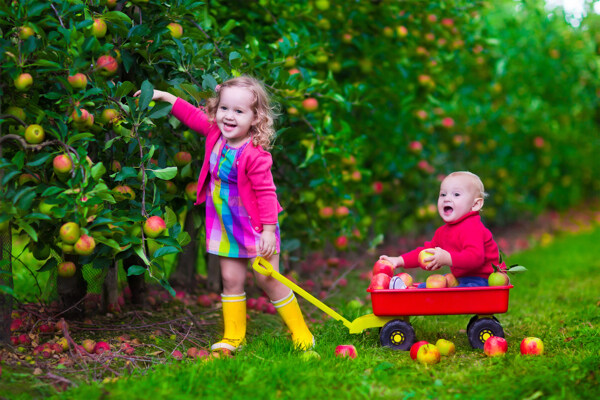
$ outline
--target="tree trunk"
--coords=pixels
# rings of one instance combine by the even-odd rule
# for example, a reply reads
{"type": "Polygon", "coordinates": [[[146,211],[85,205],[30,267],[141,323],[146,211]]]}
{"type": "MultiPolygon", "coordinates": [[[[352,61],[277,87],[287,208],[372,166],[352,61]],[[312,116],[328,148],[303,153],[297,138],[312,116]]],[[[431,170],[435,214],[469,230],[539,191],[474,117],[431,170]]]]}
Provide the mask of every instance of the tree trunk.
{"type": "Polygon", "coordinates": [[[193,208],[187,212],[184,224],[184,228],[191,238],[191,242],[184,248],[182,253],[179,257],[177,266],[175,270],[171,275],[170,280],[171,285],[176,289],[183,289],[188,292],[192,291],[196,287],[197,283],[195,275],[198,255],[198,229],[194,222],[194,208],[193,208]]]}
{"type": "Polygon", "coordinates": [[[219,293],[222,291],[222,285],[221,274],[220,270],[219,257],[215,255],[207,253],[208,260],[207,263],[207,288],[211,291],[219,293]]]}
{"type": "Polygon", "coordinates": [[[103,312],[110,312],[112,307],[118,306],[118,262],[114,262],[108,269],[103,285],[102,308],[103,312]]]}
{"type": "Polygon", "coordinates": [[[65,277],[57,276],[57,290],[63,306],[66,311],[63,316],[67,319],[81,319],[85,314],[85,310],[83,300],[87,292],[87,283],[83,277],[82,269],[79,263],[79,257],[74,255],[64,255],[64,261],[74,262],[77,267],[75,275],[72,277],[65,277]]]}
{"type": "MultiPolygon", "coordinates": [[[[129,286],[131,293],[131,300],[132,304],[137,305],[143,305],[146,293],[146,285],[145,281],[144,274],[140,275],[127,275],[128,286],[129,286]]],[[[134,265],[143,265],[143,261],[137,256],[131,256],[123,260],[123,266],[126,273],[127,273],[130,267],[134,265]]]]}
{"type": "MultiPolygon", "coordinates": [[[[12,290],[13,286],[11,254],[12,246],[11,229],[10,224],[7,231],[3,233],[0,232],[0,262],[4,262],[0,268],[0,285],[4,286],[12,290]]],[[[10,344],[10,338],[11,334],[10,327],[12,320],[11,316],[13,303],[13,297],[9,294],[0,293],[0,345],[10,344]]]]}

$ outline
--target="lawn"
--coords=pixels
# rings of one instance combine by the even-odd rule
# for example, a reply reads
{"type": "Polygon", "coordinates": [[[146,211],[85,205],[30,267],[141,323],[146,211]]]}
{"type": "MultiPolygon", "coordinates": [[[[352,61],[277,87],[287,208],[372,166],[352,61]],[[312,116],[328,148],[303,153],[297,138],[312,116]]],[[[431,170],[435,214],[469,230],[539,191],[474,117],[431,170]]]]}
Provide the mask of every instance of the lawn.
{"type": "MultiPolygon", "coordinates": [[[[265,314],[251,313],[248,345],[234,357],[202,361],[167,361],[146,369],[135,369],[119,378],[98,382],[88,377],[64,392],[55,394],[56,398],[91,400],[105,398],[141,399],[156,398],[194,399],[203,398],[251,399],[290,398],[297,399],[320,398],[353,399],[367,398],[508,399],[564,398],[595,399],[600,397],[600,291],[600,259],[597,245],[600,241],[600,228],[582,233],[559,236],[549,244],[511,255],[507,262],[525,265],[529,271],[514,276],[508,313],[497,316],[504,328],[509,347],[505,357],[490,358],[469,346],[464,330],[470,316],[441,316],[415,317],[411,319],[418,339],[434,342],[441,337],[456,343],[457,353],[435,365],[425,366],[412,361],[408,353],[380,347],[376,329],[352,336],[342,324],[327,317],[312,324],[317,340],[316,349],[321,358],[306,360],[292,348],[279,318],[265,314]],[[544,341],[545,355],[538,357],[519,355],[519,343],[526,336],[537,336],[544,341]],[[357,359],[343,359],[334,357],[334,348],[340,344],[354,344],[358,351],[357,359]]],[[[349,286],[325,301],[350,320],[371,311],[368,303],[360,309],[351,308],[346,300],[364,292],[366,285],[355,270],[349,277],[349,286]]],[[[15,372],[5,371],[0,388],[0,393],[5,397],[24,376],[15,372]]],[[[8,398],[34,398],[49,389],[37,390],[35,380],[30,378],[28,388],[20,387],[19,394],[8,398]]],[[[312,315],[317,310],[304,301],[303,308],[312,315]]]]}

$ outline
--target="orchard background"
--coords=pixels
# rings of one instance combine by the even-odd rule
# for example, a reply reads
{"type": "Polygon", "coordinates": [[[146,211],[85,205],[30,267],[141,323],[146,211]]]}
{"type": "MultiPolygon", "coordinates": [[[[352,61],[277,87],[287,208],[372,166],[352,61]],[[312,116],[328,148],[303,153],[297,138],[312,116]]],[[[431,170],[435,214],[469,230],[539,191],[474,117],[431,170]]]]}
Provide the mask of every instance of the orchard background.
{"type": "MultiPolygon", "coordinates": [[[[10,320],[11,296],[26,296],[13,287],[12,270],[22,269],[35,299],[54,300],[58,292],[65,306],[76,304],[97,281],[109,282],[102,295],[105,310],[118,309],[118,271],[124,266],[130,286],[143,287],[144,277],[155,279],[173,294],[169,280],[191,285],[198,265],[216,277],[203,251],[203,211],[191,204],[202,155],[202,140],[169,115],[170,105],[150,103],[151,88],[166,90],[201,106],[217,84],[231,77],[247,73],[263,80],[280,108],[277,138],[272,151],[279,198],[285,210],[281,215],[283,257],[287,267],[311,274],[325,258],[304,269],[297,268],[316,249],[332,255],[375,247],[387,235],[413,234],[439,224],[435,205],[440,177],[454,170],[472,170],[482,177],[489,195],[483,217],[492,229],[536,216],[542,212],[579,206],[599,191],[600,17],[592,12],[574,29],[557,9],[548,14],[542,1],[442,1],[420,2],[380,1],[192,1],[26,1],[4,1],[0,6],[0,208],[3,321],[10,320]],[[59,227],[73,221],[96,243],[89,255],[81,255],[59,239],[59,227]],[[140,226],[153,215],[164,217],[169,235],[149,239],[140,226]],[[73,261],[78,268],[74,278],[55,277],[58,263],[73,261]],[[139,88],[143,92],[137,101],[131,96],[139,88]]],[[[5,322],[1,338],[7,341],[10,334],[5,322]]]]}

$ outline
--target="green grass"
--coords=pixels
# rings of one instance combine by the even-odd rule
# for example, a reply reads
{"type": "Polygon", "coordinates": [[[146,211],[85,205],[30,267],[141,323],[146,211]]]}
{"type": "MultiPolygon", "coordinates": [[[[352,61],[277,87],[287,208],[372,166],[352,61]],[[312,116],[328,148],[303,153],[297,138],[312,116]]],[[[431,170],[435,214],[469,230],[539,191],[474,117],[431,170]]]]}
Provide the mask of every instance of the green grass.
{"type": "MultiPolygon", "coordinates": [[[[457,354],[431,366],[424,366],[412,361],[407,352],[393,351],[379,346],[377,330],[351,336],[342,324],[329,318],[312,326],[317,338],[316,350],[321,356],[320,360],[305,361],[291,347],[289,339],[277,316],[251,314],[248,345],[233,358],[201,362],[170,362],[120,378],[113,383],[85,383],[59,394],[55,398],[92,400],[106,398],[127,400],[154,398],[192,399],[207,398],[247,399],[312,398],[357,399],[365,398],[414,399],[430,398],[441,399],[595,399],[600,397],[600,277],[600,259],[597,245],[600,241],[600,228],[590,232],[558,238],[550,245],[513,255],[507,260],[509,264],[518,263],[527,267],[528,271],[512,278],[513,285],[508,313],[497,316],[504,328],[509,347],[507,355],[501,358],[487,358],[482,351],[470,348],[464,330],[470,316],[447,316],[415,317],[411,319],[419,340],[435,341],[442,337],[453,340],[457,347],[457,354]],[[519,354],[519,343],[526,336],[541,337],[545,346],[545,354],[540,357],[524,357],[519,354]],[[355,344],[360,355],[356,360],[334,358],[334,347],[339,344],[355,344]]],[[[352,310],[345,305],[348,298],[363,297],[366,283],[357,279],[358,271],[341,293],[325,301],[351,320],[370,311],[368,303],[362,310],[352,310]]],[[[7,371],[2,378],[6,385],[18,378],[7,371]]],[[[302,307],[311,314],[315,311],[307,302],[302,307]]],[[[0,383],[0,394],[8,388],[0,383]]],[[[30,398],[29,394],[20,395],[13,398],[30,398]]]]}

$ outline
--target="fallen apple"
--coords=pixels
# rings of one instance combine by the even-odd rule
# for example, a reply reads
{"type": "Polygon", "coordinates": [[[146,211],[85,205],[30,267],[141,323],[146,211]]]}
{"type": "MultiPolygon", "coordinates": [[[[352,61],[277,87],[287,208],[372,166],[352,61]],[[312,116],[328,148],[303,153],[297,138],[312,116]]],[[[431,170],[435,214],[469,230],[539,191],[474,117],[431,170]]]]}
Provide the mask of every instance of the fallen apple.
{"type": "Polygon", "coordinates": [[[305,361],[316,360],[320,360],[321,357],[320,356],[316,351],[310,350],[308,350],[301,353],[301,359],[305,361]]]}
{"type": "Polygon", "coordinates": [[[502,356],[506,353],[507,349],[507,342],[504,338],[496,336],[489,336],[485,342],[483,349],[485,354],[490,357],[502,356]]]}
{"type": "Polygon", "coordinates": [[[85,351],[89,353],[93,353],[96,345],[96,343],[94,340],[90,339],[86,339],[82,341],[82,346],[85,351]]]}
{"type": "Polygon", "coordinates": [[[429,342],[425,341],[418,341],[413,344],[410,349],[410,356],[412,360],[416,360],[417,358],[417,353],[419,349],[422,345],[429,344],[429,342]]]}
{"type": "Polygon", "coordinates": [[[110,346],[107,342],[101,341],[100,341],[95,344],[93,353],[94,352],[96,354],[101,354],[105,352],[110,352],[110,346]]]}
{"type": "Polygon", "coordinates": [[[417,361],[423,364],[431,365],[439,362],[441,358],[441,354],[438,348],[433,344],[428,343],[420,346],[417,352],[417,361]]]}
{"type": "Polygon", "coordinates": [[[348,357],[353,359],[357,357],[357,352],[355,346],[351,345],[338,345],[335,350],[335,356],[338,357],[348,357]]]}
{"type": "Polygon", "coordinates": [[[520,351],[522,355],[542,355],[544,352],[544,346],[542,340],[536,337],[527,337],[522,340],[520,347],[520,351]]]}
{"type": "Polygon", "coordinates": [[[454,354],[456,349],[454,343],[448,340],[444,339],[438,339],[437,343],[436,341],[436,346],[439,350],[441,355],[444,356],[448,356],[454,354]]]}

